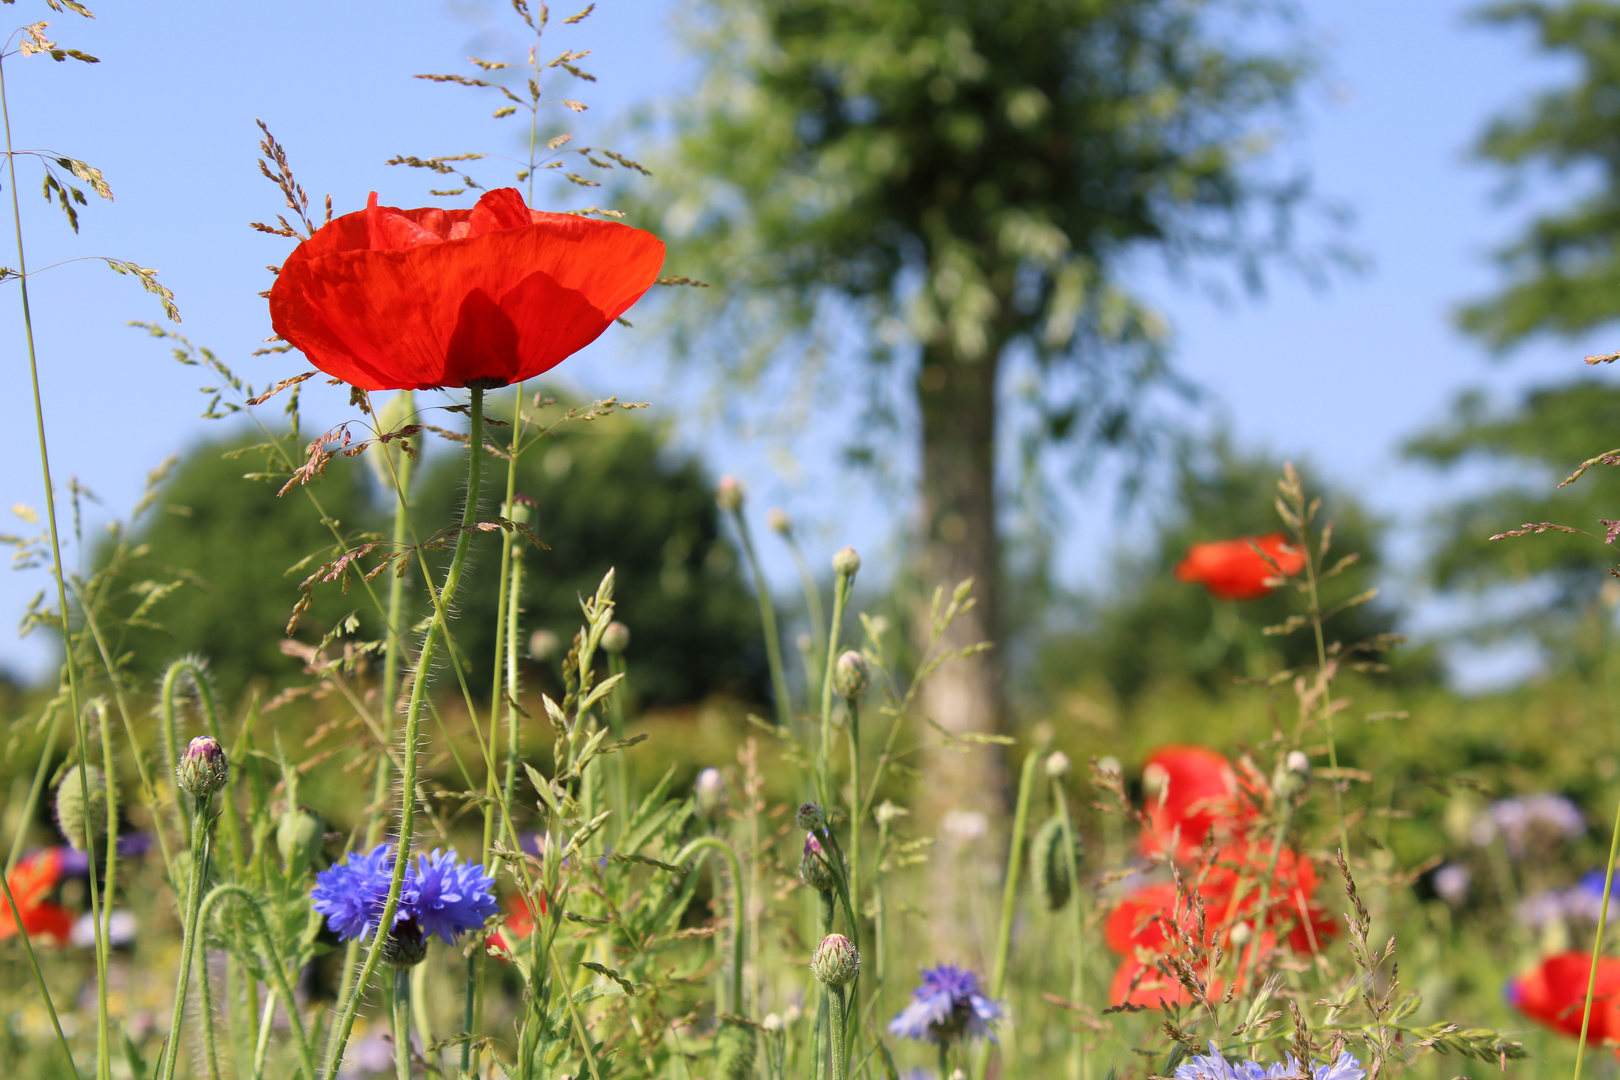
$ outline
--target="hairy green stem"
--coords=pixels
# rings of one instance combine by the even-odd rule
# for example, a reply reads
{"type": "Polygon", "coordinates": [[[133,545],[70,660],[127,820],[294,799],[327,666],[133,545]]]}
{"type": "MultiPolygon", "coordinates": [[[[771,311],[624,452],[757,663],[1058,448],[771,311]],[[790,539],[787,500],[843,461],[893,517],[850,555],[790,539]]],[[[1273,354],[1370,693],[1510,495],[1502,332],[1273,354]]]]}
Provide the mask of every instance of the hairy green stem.
{"type": "Polygon", "coordinates": [[[726,860],[732,880],[732,969],[730,983],[729,1012],[740,1016],[744,1014],[743,977],[745,946],[744,922],[745,902],[744,882],[739,859],[730,845],[718,837],[711,835],[697,838],[685,845],[673,860],[676,865],[681,865],[699,851],[710,850],[720,853],[726,860]]]}
{"type": "Polygon", "coordinates": [[[830,1074],[831,1080],[848,1080],[849,1068],[849,1052],[847,1026],[847,1006],[846,987],[839,985],[828,985],[827,994],[831,1052],[830,1060],[831,1066],[830,1074]]]}
{"type": "Polygon", "coordinates": [[[200,907],[198,922],[199,932],[204,932],[215,906],[227,898],[233,898],[241,902],[250,915],[265,953],[272,979],[272,988],[284,1001],[299,1053],[301,1071],[307,1080],[313,1080],[316,1070],[313,1052],[301,1014],[296,1007],[291,984],[288,979],[286,962],[277,948],[255,894],[241,885],[224,883],[211,890],[200,907]]]}
{"type": "Polygon", "coordinates": [[[411,1041],[410,1032],[411,1014],[410,969],[405,966],[395,970],[392,992],[391,1026],[394,1043],[394,1059],[397,1080],[411,1080],[411,1041]]]}
{"type": "Polygon", "coordinates": [[[397,912],[413,835],[416,802],[417,744],[420,716],[439,638],[445,631],[445,621],[466,564],[470,541],[476,521],[481,475],[483,436],[483,388],[470,388],[469,454],[467,496],[453,557],[420,650],[405,721],[398,845],[388,895],[361,971],[344,1006],[324,1074],[326,1080],[333,1080],[340,1067],[362,996],[383,956],[385,942],[397,912]]]}
{"type": "Polygon", "coordinates": [[[750,569],[760,610],[775,701],[778,725],[784,732],[790,730],[793,716],[792,703],[789,697],[774,605],[767,582],[753,545],[748,524],[739,504],[730,511],[750,569]]]}
{"type": "Polygon", "coordinates": [[[193,804],[191,836],[192,856],[186,908],[184,916],[181,958],[178,970],[171,1026],[159,1076],[160,1080],[173,1080],[178,1056],[180,1036],[188,987],[199,928],[199,918],[208,868],[211,822],[209,818],[210,796],[196,796],[193,804]]]}
{"type": "Polygon", "coordinates": [[[817,771],[816,781],[818,797],[824,806],[833,806],[831,784],[833,672],[840,641],[841,625],[852,588],[853,573],[836,572],[835,579],[833,611],[828,633],[828,642],[823,669],[821,700],[821,744],[816,763],[817,771]]]}
{"type": "MultiPolygon", "coordinates": [[[[385,747],[391,743],[398,702],[399,684],[404,648],[404,576],[398,572],[391,574],[386,615],[386,639],[379,708],[382,735],[385,747]]],[[[409,497],[413,460],[409,453],[400,452],[392,470],[396,485],[392,539],[394,550],[402,552],[408,545],[409,513],[409,497]]],[[[388,799],[391,777],[388,754],[378,755],[373,784],[371,807],[382,807],[388,799]]],[[[367,849],[374,847],[380,840],[385,824],[385,815],[374,810],[368,822],[365,843],[367,849]]],[[[410,416],[413,391],[400,390],[404,416],[410,416]]]]}
{"type": "Polygon", "coordinates": [[[798,571],[805,598],[810,627],[811,648],[808,660],[808,671],[813,673],[822,669],[824,661],[819,652],[822,643],[826,638],[826,626],[822,598],[813,573],[807,560],[791,529],[782,534],[798,571]]]}

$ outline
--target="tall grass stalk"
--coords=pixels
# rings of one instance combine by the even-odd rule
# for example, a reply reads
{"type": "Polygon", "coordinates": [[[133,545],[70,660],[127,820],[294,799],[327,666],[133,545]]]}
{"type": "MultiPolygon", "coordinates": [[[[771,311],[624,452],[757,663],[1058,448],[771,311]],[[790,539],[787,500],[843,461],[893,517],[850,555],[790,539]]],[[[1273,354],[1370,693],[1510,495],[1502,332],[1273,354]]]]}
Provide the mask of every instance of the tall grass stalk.
{"type": "Polygon", "coordinates": [[[791,730],[793,715],[792,702],[788,691],[775,610],[769,587],[756,553],[746,518],[742,510],[740,490],[733,501],[728,501],[726,505],[737,531],[751,574],[760,611],[775,702],[778,726],[785,732],[791,730]]]}
{"type": "Polygon", "coordinates": [[[1618,805],[1605,872],[1605,886],[1594,941],[1587,987],[1583,1005],[1581,1029],[1576,1051],[1573,1080],[1580,1080],[1584,1062],[1584,1055],[1591,1017],[1599,961],[1602,955],[1603,942],[1608,921],[1611,893],[1614,886],[1617,859],[1620,855],[1620,805],[1618,805]]]}
{"type": "MultiPolygon", "coordinates": [[[[1012,833],[1009,839],[1008,858],[990,985],[990,998],[1000,999],[1004,992],[1013,921],[1018,899],[1018,890],[1029,807],[1041,754],[1038,750],[1027,753],[1021,772],[1012,833]]],[[[988,1070],[991,1051],[987,1044],[973,1068],[976,1080],[984,1080],[988,1070]]]]}
{"type": "MultiPolygon", "coordinates": [[[[1083,1005],[1085,997],[1084,976],[1087,958],[1085,893],[1079,873],[1076,838],[1070,813],[1064,782],[1062,776],[1052,776],[1051,791],[1054,808],[1061,824],[1066,869],[1074,901],[1073,950],[1070,991],[1070,1002],[1076,1006],[1083,1005]]],[[[1084,1029],[1076,1023],[1071,1036],[1071,1054],[1075,1080],[1087,1080],[1088,1072],[1084,1029]]]]}

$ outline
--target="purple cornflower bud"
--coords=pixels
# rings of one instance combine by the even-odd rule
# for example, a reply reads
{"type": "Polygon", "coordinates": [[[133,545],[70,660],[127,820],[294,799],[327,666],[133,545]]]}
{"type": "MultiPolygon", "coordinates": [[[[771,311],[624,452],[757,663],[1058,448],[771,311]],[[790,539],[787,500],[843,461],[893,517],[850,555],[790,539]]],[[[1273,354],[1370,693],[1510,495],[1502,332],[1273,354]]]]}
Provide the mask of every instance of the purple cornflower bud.
{"type": "Polygon", "coordinates": [[[177,782],[182,789],[197,798],[205,798],[221,790],[229,780],[229,766],[224,750],[213,736],[203,735],[191,739],[176,768],[177,782]]]}
{"type": "Polygon", "coordinates": [[[860,972],[860,958],[858,949],[848,938],[836,933],[825,937],[815,951],[810,964],[813,973],[818,980],[830,986],[841,987],[853,982],[860,972]]]}
{"type": "Polygon", "coordinates": [[[827,826],[827,819],[825,813],[820,805],[814,802],[806,802],[799,806],[796,817],[796,822],[800,828],[813,832],[825,830],[827,826]]]}
{"type": "Polygon", "coordinates": [[[808,887],[821,891],[834,889],[836,882],[832,870],[827,864],[826,857],[822,846],[814,833],[807,833],[798,872],[800,880],[808,887]]]}

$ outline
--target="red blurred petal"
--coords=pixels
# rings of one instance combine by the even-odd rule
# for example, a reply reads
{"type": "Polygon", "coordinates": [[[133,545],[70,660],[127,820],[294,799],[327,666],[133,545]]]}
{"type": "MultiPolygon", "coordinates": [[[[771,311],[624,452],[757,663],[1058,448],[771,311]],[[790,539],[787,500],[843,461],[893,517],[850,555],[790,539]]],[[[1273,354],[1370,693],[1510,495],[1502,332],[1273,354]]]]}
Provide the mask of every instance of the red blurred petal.
{"type": "Polygon", "coordinates": [[[1185,863],[1195,857],[1211,832],[1231,831],[1238,824],[1253,816],[1253,810],[1239,797],[1237,776],[1226,756],[1202,746],[1174,745],[1160,748],[1144,763],[1144,776],[1157,769],[1168,789],[1147,795],[1144,811],[1145,825],[1138,842],[1139,851],[1147,857],[1160,853],[1176,835],[1174,858],[1185,863]]]}
{"type": "Polygon", "coordinates": [[[1276,563],[1285,576],[1296,574],[1305,566],[1304,554],[1290,547],[1287,537],[1280,532],[1266,535],[1192,545],[1184,559],[1175,568],[1175,577],[1185,582],[1203,584],[1212,595],[1224,600],[1243,601],[1262,598],[1273,590],[1266,582],[1277,574],[1254,549],[1255,544],[1276,563]]]}
{"type": "MultiPolygon", "coordinates": [[[[1588,980],[1592,970],[1590,955],[1583,951],[1569,951],[1546,958],[1540,965],[1510,983],[1509,1001],[1526,1016],[1569,1036],[1579,1038],[1588,980]]],[[[1594,1043],[1620,1038],[1620,958],[1604,956],[1599,958],[1587,1042],[1594,1043]]]]}

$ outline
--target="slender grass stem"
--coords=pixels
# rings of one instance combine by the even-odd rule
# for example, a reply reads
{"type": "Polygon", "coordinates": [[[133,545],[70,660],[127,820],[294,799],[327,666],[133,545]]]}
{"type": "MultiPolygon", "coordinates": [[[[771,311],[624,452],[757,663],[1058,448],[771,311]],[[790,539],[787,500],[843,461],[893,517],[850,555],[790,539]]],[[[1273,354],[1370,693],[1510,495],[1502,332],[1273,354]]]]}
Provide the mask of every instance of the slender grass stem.
{"type": "MultiPolygon", "coordinates": [[[[391,575],[386,613],[386,639],[379,708],[384,746],[390,745],[398,703],[399,685],[404,648],[404,576],[395,572],[391,575]]],[[[394,465],[396,484],[392,541],[396,551],[406,547],[409,525],[409,494],[413,465],[411,454],[399,453],[394,465]]],[[[390,790],[391,770],[387,755],[379,755],[373,782],[372,807],[385,805],[390,790]]],[[[368,849],[379,843],[385,824],[384,814],[374,812],[368,821],[365,844],[368,849]]],[[[412,413],[413,391],[401,390],[400,396],[402,416],[412,413]]]]}
{"type": "Polygon", "coordinates": [[[52,998],[46,985],[30,937],[10,886],[7,874],[0,874],[0,890],[4,891],[5,899],[24,950],[40,996],[46,1008],[55,1035],[69,1070],[69,1075],[76,1078],[79,1074],[52,998]]]}
{"type": "Polygon", "coordinates": [[[453,600],[463,572],[476,519],[480,490],[483,438],[483,388],[470,389],[469,457],[467,495],[452,561],[436,601],[435,613],[422,642],[406,715],[398,845],[388,895],[363,966],[343,1008],[324,1076],[332,1080],[340,1067],[364,991],[369,984],[382,957],[385,942],[399,904],[413,834],[416,803],[417,744],[420,715],[439,638],[444,632],[448,607],[453,600]]]}
{"type": "Polygon", "coordinates": [[[811,672],[821,670],[825,659],[819,654],[820,643],[826,639],[826,618],[821,595],[810,565],[790,528],[783,536],[799,574],[805,598],[810,627],[811,650],[809,663],[811,672]]]}
{"type": "Polygon", "coordinates": [[[834,606],[828,633],[828,643],[823,666],[820,719],[820,750],[816,759],[816,784],[818,797],[824,806],[834,806],[831,777],[832,738],[833,670],[840,643],[841,626],[852,588],[854,571],[844,571],[841,563],[835,565],[834,606]]]}
{"type": "MultiPolygon", "coordinates": [[[[1010,839],[1001,910],[990,984],[990,998],[1000,999],[1004,993],[1013,919],[1016,908],[1024,843],[1030,802],[1036,770],[1042,756],[1037,750],[1027,754],[1021,773],[1012,833],[1010,839]]],[[[988,1070],[991,1051],[988,1044],[978,1058],[974,1071],[975,1080],[984,1080],[988,1070]]]]}
{"type": "MultiPolygon", "coordinates": [[[[1086,961],[1086,909],[1084,892],[1079,874],[1076,842],[1065,789],[1061,777],[1052,777],[1053,803],[1061,824],[1065,858],[1065,868],[1068,874],[1075,905],[1074,932],[1074,961],[1071,974],[1070,1001],[1077,1005],[1083,1004],[1085,995],[1084,976],[1086,961]]],[[[1071,1037],[1071,1050],[1075,1080],[1087,1080],[1087,1061],[1084,1029],[1077,1023],[1071,1037]]]]}
{"type": "Polygon", "coordinates": [[[1603,941],[1607,925],[1611,895],[1614,885],[1617,859],[1620,855],[1620,804],[1617,811],[1605,873],[1605,887],[1595,935],[1587,987],[1583,1005],[1581,1029],[1576,1051],[1573,1080],[1580,1080],[1582,1071],[1595,991],[1598,963],[1602,955],[1603,941]]]}

